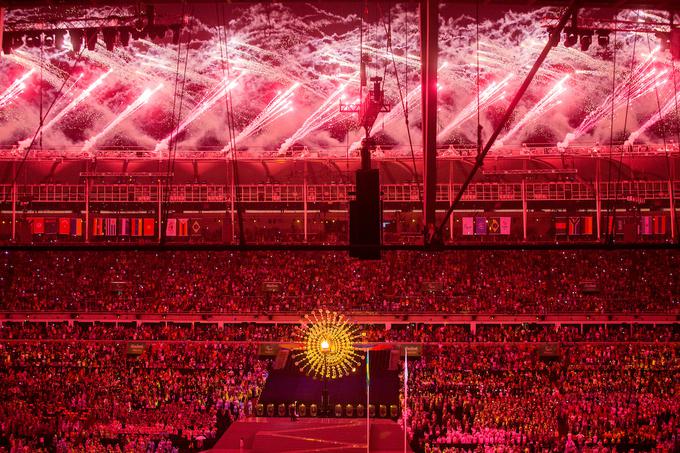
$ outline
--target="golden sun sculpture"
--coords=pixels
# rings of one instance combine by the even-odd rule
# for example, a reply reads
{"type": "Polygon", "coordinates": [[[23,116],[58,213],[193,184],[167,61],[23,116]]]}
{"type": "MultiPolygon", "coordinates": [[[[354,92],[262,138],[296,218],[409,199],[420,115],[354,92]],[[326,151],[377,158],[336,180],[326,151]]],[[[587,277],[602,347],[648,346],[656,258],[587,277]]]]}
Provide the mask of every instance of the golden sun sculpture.
{"type": "Polygon", "coordinates": [[[319,309],[305,316],[301,323],[294,331],[294,338],[302,347],[293,351],[295,364],[302,372],[315,378],[334,379],[346,376],[355,371],[362,358],[360,354],[356,352],[355,345],[359,340],[360,336],[359,329],[341,314],[327,310],[319,309]]]}

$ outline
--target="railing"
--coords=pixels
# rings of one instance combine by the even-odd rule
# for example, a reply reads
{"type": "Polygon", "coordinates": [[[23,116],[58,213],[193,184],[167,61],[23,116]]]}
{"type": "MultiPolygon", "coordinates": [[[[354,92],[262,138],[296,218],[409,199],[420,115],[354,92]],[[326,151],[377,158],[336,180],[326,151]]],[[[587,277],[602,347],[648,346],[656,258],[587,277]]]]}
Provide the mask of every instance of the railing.
{"type": "MultiPolygon", "coordinates": [[[[156,184],[92,184],[89,190],[89,203],[154,203],[167,200],[177,203],[225,203],[231,201],[232,189],[229,185],[203,184],[172,184],[169,197],[165,193],[166,187],[156,184]]],[[[579,182],[526,182],[526,201],[594,201],[596,197],[595,185],[579,182]]],[[[669,198],[668,181],[651,181],[600,182],[600,195],[602,200],[665,200],[669,198]]],[[[249,184],[236,187],[236,201],[248,203],[304,203],[304,184],[249,184]]],[[[84,203],[86,199],[86,185],[62,184],[17,185],[17,201],[39,203],[84,203]]],[[[469,186],[462,198],[463,201],[522,201],[522,183],[474,183],[469,186]]],[[[307,189],[307,203],[344,203],[352,199],[353,184],[308,184],[307,189]]],[[[381,189],[383,202],[417,203],[422,195],[422,188],[415,184],[382,184],[381,189]]],[[[436,195],[438,202],[448,202],[461,188],[460,184],[438,184],[436,195]]],[[[0,202],[12,203],[12,185],[0,185],[0,202]]],[[[674,197],[680,197],[680,181],[673,181],[674,197]]]]}

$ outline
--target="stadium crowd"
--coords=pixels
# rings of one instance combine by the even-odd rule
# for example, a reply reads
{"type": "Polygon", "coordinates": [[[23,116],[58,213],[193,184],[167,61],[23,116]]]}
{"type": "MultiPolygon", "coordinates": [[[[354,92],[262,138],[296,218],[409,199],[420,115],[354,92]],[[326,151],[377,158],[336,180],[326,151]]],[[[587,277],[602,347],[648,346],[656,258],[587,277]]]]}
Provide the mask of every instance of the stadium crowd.
{"type": "Polygon", "coordinates": [[[1,310],[117,311],[122,312],[259,312],[310,311],[318,305],[344,311],[477,313],[634,312],[680,312],[680,279],[677,274],[680,263],[677,253],[668,250],[616,251],[460,251],[432,254],[410,251],[386,252],[382,261],[372,262],[351,260],[345,252],[276,251],[272,252],[217,252],[195,251],[135,252],[106,251],[40,252],[5,251],[0,256],[0,288],[6,296],[0,302],[1,310]]]}
{"type": "Polygon", "coordinates": [[[407,430],[413,449],[418,452],[437,453],[465,451],[556,451],[568,453],[582,452],[649,451],[671,452],[680,449],[680,397],[680,350],[677,344],[641,345],[604,345],[582,344],[542,350],[533,345],[427,347],[420,360],[410,364],[409,377],[407,430]]]}
{"type": "MultiPolygon", "coordinates": [[[[411,323],[386,326],[378,324],[360,325],[361,341],[374,342],[465,343],[472,342],[491,343],[524,342],[680,342],[680,324],[607,324],[599,323],[580,325],[532,324],[477,324],[474,332],[470,325],[444,325],[411,323]]],[[[0,325],[0,339],[11,340],[75,340],[174,341],[249,342],[293,341],[296,324],[257,324],[253,323],[227,324],[220,328],[217,324],[161,323],[144,323],[139,325],[124,323],[88,323],[76,322],[70,325],[66,322],[5,322],[0,325]]]]}
{"type": "Polygon", "coordinates": [[[52,341],[48,342],[6,342],[0,344],[0,451],[19,452],[40,451],[75,452],[123,451],[148,452],[196,451],[209,446],[235,419],[253,412],[253,405],[267,376],[267,363],[258,359],[253,346],[197,343],[145,344],[136,349],[129,344],[114,342],[52,341]]]}

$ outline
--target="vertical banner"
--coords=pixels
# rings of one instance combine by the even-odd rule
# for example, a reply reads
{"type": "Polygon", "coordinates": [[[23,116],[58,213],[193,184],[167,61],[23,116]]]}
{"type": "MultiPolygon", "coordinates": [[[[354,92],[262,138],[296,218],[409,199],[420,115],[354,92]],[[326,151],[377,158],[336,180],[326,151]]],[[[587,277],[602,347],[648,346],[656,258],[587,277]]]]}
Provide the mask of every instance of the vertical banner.
{"type": "Polygon", "coordinates": [[[44,218],[40,217],[41,218],[33,218],[29,219],[29,220],[31,227],[31,233],[35,235],[36,234],[44,234],[45,232],[45,227],[44,218]]]}
{"type": "Polygon", "coordinates": [[[171,237],[175,237],[177,234],[177,219],[167,219],[166,230],[166,236],[171,237]]]}
{"type": "Polygon", "coordinates": [[[180,236],[184,236],[185,237],[189,235],[189,219],[185,218],[181,218],[183,219],[179,219],[178,235],[180,236]]]}
{"type": "Polygon", "coordinates": [[[568,222],[566,218],[561,218],[561,217],[555,219],[555,234],[558,235],[566,235],[567,233],[567,226],[568,222]]]}
{"type": "Polygon", "coordinates": [[[146,236],[154,236],[155,232],[154,218],[144,218],[143,223],[143,235],[146,236]]]}
{"type": "Polygon", "coordinates": [[[60,218],[59,220],[58,233],[60,235],[69,235],[70,233],[70,219],[68,218],[60,218]]]}
{"type": "Polygon", "coordinates": [[[640,221],[640,234],[643,235],[651,235],[653,231],[652,222],[652,217],[650,216],[641,216],[640,221]]]}
{"type": "Polygon", "coordinates": [[[653,234],[658,235],[665,235],[667,231],[666,217],[662,215],[657,215],[659,216],[654,216],[652,222],[653,234]]]}
{"type": "Polygon", "coordinates": [[[592,235],[593,233],[593,217],[591,216],[587,216],[582,218],[582,234],[587,235],[592,235]]]}
{"type": "Polygon", "coordinates": [[[505,235],[510,235],[511,233],[511,217],[501,217],[500,220],[500,234],[505,235]]]}
{"type": "Polygon", "coordinates": [[[579,217],[569,217],[568,229],[568,233],[570,236],[573,235],[580,235],[581,233],[581,218],[579,217]]]}
{"type": "Polygon", "coordinates": [[[142,224],[142,219],[140,218],[134,218],[132,219],[131,220],[132,226],[131,230],[132,234],[132,236],[142,236],[143,225],[142,224]]]}
{"type": "Polygon", "coordinates": [[[501,234],[500,227],[500,218],[496,217],[493,217],[488,219],[487,227],[488,229],[488,233],[491,234],[501,234]]]}
{"type": "Polygon", "coordinates": [[[70,221],[70,234],[73,236],[82,236],[83,232],[82,229],[83,220],[79,218],[71,218],[70,221]]]}
{"type": "Polygon", "coordinates": [[[115,218],[108,218],[107,221],[107,235],[112,236],[118,235],[117,234],[117,219],[115,218]]]}
{"type": "Polygon", "coordinates": [[[474,233],[474,221],[473,217],[463,217],[462,220],[462,233],[464,236],[473,235],[474,233]]]}
{"type": "Polygon", "coordinates": [[[475,234],[478,235],[486,235],[487,233],[487,221],[485,217],[476,217],[475,220],[475,234]]]}
{"type": "Polygon", "coordinates": [[[130,219],[128,218],[122,218],[121,221],[120,235],[123,236],[130,236],[130,219]]]}

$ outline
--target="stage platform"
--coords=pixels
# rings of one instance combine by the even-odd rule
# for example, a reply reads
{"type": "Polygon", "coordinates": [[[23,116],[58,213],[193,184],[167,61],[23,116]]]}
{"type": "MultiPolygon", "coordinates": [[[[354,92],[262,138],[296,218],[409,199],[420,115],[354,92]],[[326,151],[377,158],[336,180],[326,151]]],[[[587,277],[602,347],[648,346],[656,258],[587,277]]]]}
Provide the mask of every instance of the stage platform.
{"type": "MultiPolygon", "coordinates": [[[[288,452],[304,453],[311,452],[338,453],[355,453],[366,452],[366,420],[345,418],[302,418],[294,422],[285,418],[250,418],[235,422],[219,440],[211,452],[222,453],[265,453],[288,452]],[[243,448],[239,447],[243,438],[243,448]]],[[[372,419],[370,433],[370,452],[389,453],[404,452],[403,442],[404,438],[402,429],[395,421],[383,419],[372,419]]],[[[408,452],[412,451],[409,447],[408,452]]]]}

